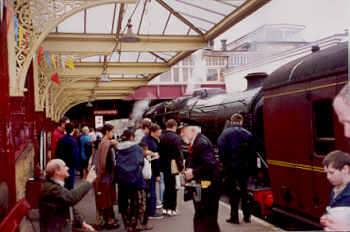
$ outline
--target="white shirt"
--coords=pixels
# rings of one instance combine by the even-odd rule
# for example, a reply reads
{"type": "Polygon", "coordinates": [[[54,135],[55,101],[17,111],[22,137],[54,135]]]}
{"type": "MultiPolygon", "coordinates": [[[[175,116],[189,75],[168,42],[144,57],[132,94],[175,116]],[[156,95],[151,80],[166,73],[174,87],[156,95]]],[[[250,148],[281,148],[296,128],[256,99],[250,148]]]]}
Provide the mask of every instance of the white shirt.
{"type": "Polygon", "coordinates": [[[51,180],[56,183],[63,187],[64,187],[64,183],[65,185],[64,181],[60,180],[59,180],[52,178],[51,180]]]}

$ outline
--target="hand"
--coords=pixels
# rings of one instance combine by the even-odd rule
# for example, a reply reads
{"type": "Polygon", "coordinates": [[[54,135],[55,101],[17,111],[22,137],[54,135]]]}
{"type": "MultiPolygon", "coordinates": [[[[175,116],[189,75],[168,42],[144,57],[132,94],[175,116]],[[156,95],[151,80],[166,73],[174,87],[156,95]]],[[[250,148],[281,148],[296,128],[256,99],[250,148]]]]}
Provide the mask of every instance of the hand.
{"type": "Polygon", "coordinates": [[[320,224],[324,226],[325,228],[327,226],[329,218],[327,214],[324,214],[320,219],[320,224]]]}
{"type": "Polygon", "coordinates": [[[89,171],[88,176],[87,174],[86,181],[87,181],[91,183],[93,183],[97,176],[96,171],[94,166],[92,166],[92,167],[89,171]]]}
{"type": "Polygon", "coordinates": [[[350,226],[345,222],[338,220],[335,218],[330,217],[330,215],[326,214],[320,218],[320,223],[324,226],[324,230],[327,231],[348,231],[350,230],[350,226]]]}
{"type": "Polygon", "coordinates": [[[82,228],[87,231],[96,231],[93,227],[85,222],[82,223],[82,228]]]}
{"type": "Polygon", "coordinates": [[[158,159],[159,157],[159,153],[158,152],[154,152],[152,155],[153,159],[158,159]]]}
{"type": "Polygon", "coordinates": [[[160,182],[160,176],[157,176],[156,178],[156,182],[160,182]]]}
{"type": "Polygon", "coordinates": [[[193,170],[191,169],[186,169],[184,172],[185,177],[187,181],[193,179],[193,170]]]}
{"type": "Polygon", "coordinates": [[[110,141],[112,145],[117,145],[118,143],[118,141],[114,139],[113,139],[110,141]]]}

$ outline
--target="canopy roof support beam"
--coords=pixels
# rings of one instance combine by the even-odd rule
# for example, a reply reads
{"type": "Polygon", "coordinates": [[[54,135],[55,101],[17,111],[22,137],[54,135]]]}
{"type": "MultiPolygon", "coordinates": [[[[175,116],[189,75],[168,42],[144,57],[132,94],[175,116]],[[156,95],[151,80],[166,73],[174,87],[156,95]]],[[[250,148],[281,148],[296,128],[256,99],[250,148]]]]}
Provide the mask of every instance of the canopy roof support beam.
{"type": "MultiPolygon", "coordinates": [[[[76,55],[86,54],[97,55],[109,55],[118,41],[113,35],[107,34],[86,34],[78,33],[80,34],[60,33],[51,33],[42,44],[43,48],[52,53],[76,55]]],[[[164,35],[160,36],[155,35],[151,36],[143,36],[139,35],[140,41],[135,43],[124,43],[120,42],[116,50],[123,52],[173,52],[195,50],[205,47],[207,44],[200,36],[175,36],[177,35],[168,36],[164,35]]]]}
{"type": "MultiPolygon", "coordinates": [[[[162,63],[158,63],[124,62],[121,63],[117,62],[115,63],[109,63],[106,72],[111,75],[116,74],[140,74],[161,73],[169,70],[171,67],[166,64],[162,63]]],[[[103,63],[97,62],[79,62],[75,64],[75,69],[69,69],[61,70],[59,73],[60,76],[65,77],[83,76],[88,77],[99,77],[104,70],[103,63]]]]}
{"type": "Polygon", "coordinates": [[[214,39],[221,34],[234,25],[238,23],[248,16],[250,15],[270,1],[271,0],[247,0],[235,10],[233,11],[217,24],[210,30],[204,34],[204,38],[207,42],[214,39]]]}

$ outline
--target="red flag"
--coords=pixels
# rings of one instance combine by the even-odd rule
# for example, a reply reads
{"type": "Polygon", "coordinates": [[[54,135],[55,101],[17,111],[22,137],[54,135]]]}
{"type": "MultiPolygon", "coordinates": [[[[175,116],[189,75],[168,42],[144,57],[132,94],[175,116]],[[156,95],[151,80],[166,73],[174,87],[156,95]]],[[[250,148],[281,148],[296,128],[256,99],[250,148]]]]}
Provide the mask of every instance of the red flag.
{"type": "Polygon", "coordinates": [[[37,55],[37,59],[38,65],[40,65],[42,58],[44,54],[44,50],[43,47],[39,47],[39,49],[37,55]]]}
{"type": "Polygon", "coordinates": [[[54,83],[59,84],[60,84],[60,80],[57,72],[56,72],[51,75],[51,79],[54,83]]]}

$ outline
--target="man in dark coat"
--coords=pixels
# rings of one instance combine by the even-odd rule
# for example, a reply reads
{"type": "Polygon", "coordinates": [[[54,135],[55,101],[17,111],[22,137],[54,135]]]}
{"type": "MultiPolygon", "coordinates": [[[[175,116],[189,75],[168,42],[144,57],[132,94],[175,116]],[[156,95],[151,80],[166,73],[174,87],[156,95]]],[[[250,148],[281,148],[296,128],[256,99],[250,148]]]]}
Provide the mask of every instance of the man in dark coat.
{"type": "Polygon", "coordinates": [[[226,222],[237,224],[239,224],[239,219],[238,210],[240,199],[242,199],[242,209],[244,216],[244,221],[249,223],[251,214],[248,202],[249,200],[247,186],[249,176],[253,175],[254,169],[256,166],[255,146],[253,142],[253,136],[247,129],[242,128],[243,122],[243,116],[240,114],[234,114],[231,118],[232,127],[226,128],[218,138],[219,157],[224,167],[224,177],[230,200],[231,210],[230,217],[226,222]]]}
{"type": "Polygon", "coordinates": [[[65,187],[68,189],[72,189],[74,188],[75,176],[75,172],[78,168],[79,170],[80,157],[79,146],[76,138],[71,135],[71,132],[72,134],[74,128],[72,124],[69,123],[65,125],[66,133],[58,142],[55,154],[58,159],[62,159],[66,164],[69,168],[69,176],[65,181],[65,187]]]}
{"type": "Polygon", "coordinates": [[[186,180],[189,181],[193,180],[200,185],[201,193],[201,199],[194,200],[195,215],[194,216],[194,232],[216,232],[220,231],[217,219],[218,217],[218,213],[220,193],[219,191],[220,187],[220,166],[219,162],[215,157],[213,146],[209,139],[201,133],[201,129],[196,126],[186,126],[183,130],[183,136],[184,140],[191,144],[190,149],[190,153],[186,163],[186,171],[184,172],[186,180]]]}
{"type": "Polygon", "coordinates": [[[160,168],[164,175],[164,181],[165,187],[164,191],[163,204],[164,213],[169,216],[173,216],[177,214],[176,210],[177,202],[176,179],[176,173],[172,173],[171,167],[171,163],[175,161],[179,172],[183,171],[183,160],[181,152],[181,138],[176,134],[177,128],[177,122],[173,119],[169,119],[166,123],[166,129],[160,137],[159,151],[160,155],[160,168]]]}
{"type": "Polygon", "coordinates": [[[72,221],[70,208],[80,201],[88,192],[92,187],[92,183],[96,177],[96,172],[92,169],[85,180],[74,190],[69,190],[64,187],[64,180],[69,176],[68,172],[68,168],[62,160],[58,159],[53,159],[47,164],[46,171],[46,180],[43,186],[39,201],[40,223],[40,232],[68,232],[72,231],[72,225],[78,228],[81,228],[87,231],[95,231],[90,225],[83,221],[82,217],[73,209],[74,216],[74,220],[72,221]]]}

